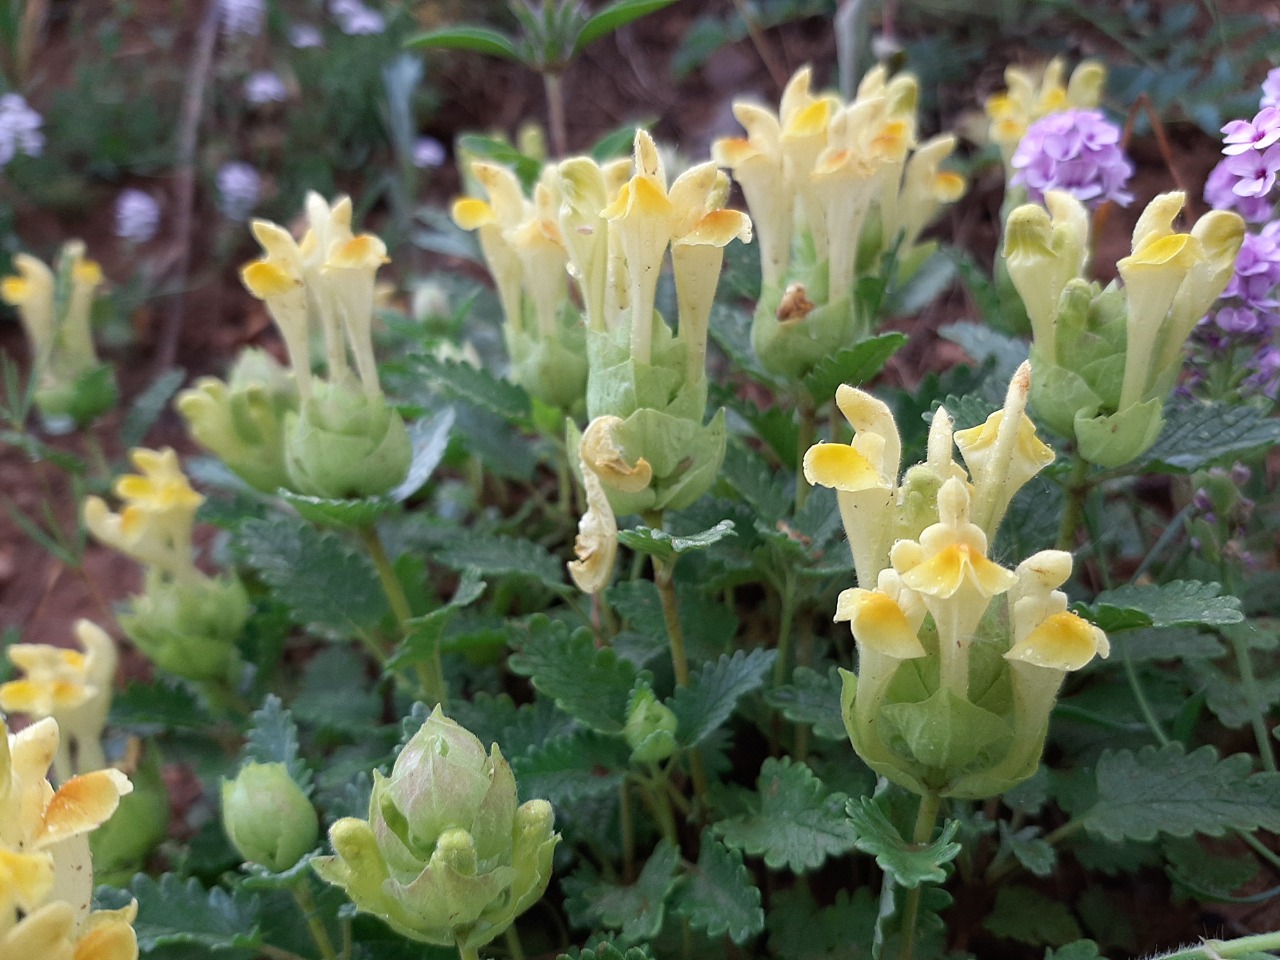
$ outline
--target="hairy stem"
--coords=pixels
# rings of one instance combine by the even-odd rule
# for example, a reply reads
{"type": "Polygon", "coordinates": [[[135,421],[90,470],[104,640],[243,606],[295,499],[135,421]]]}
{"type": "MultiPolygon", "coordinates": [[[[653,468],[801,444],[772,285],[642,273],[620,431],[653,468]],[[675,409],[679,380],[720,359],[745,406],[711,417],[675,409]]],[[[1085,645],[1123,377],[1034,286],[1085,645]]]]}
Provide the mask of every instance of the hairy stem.
{"type": "MultiPolygon", "coordinates": [[[[923,884],[919,884],[908,891],[905,903],[902,924],[902,937],[898,960],[911,960],[914,950],[923,884]]],[[[913,835],[913,843],[918,846],[926,845],[932,836],[940,805],[940,798],[935,794],[929,794],[921,797],[918,813],[913,835]]]]}
{"type": "Polygon", "coordinates": [[[1075,545],[1077,528],[1081,525],[1085,501],[1091,486],[1089,481],[1090,464],[1077,453],[1073,451],[1073,467],[1065,489],[1066,501],[1059,531],[1055,545],[1056,549],[1071,552],[1075,545]]]}
{"type": "Polygon", "coordinates": [[[291,892],[299,908],[303,914],[310,934],[324,960],[336,960],[337,953],[327,928],[319,914],[316,904],[310,892],[309,880],[304,878],[292,887],[291,892]]]}

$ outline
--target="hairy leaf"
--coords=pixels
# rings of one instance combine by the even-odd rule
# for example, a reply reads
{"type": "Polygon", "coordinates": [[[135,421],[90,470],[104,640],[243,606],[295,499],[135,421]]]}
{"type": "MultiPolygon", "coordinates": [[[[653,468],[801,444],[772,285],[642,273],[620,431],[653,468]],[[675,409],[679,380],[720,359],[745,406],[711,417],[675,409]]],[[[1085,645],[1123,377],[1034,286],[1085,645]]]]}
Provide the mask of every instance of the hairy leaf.
{"type": "Polygon", "coordinates": [[[666,561],[694,550],[706,549],[728,536],[734,535],[734,523],[730,520],[723,520],[714,526],[701,532],[685,536],[676,536],[664,530],[642,526],[618,531],[618,541],[633,550],[666,561]]]}
{"type": "Polygon", "coordinates": [[[418,372],[432,381],[447,394],[493,413],[507,421],[526,422],[531,414],[531,403],[528,394],[518,385],[495,377],[489,373],[468,363],[438,358],[424,354],[412,357],[412,361],[418,372]]]}
{"type": "Polygon", "coordinates": [[[848,797],[841,793],[830,793],[806,765],[785,758],[766,758],[757,782],[757,793],[746,798],[748,809],[746,813],[717,823],[714,829],[728,845],[753,856],[760,856],[770,868],[802,873],[818,868],[829,856],[837,856],[853,848],[857,836],[843,813],[848,797]]]}
{"type": "Polygon", "coordinates": [[[261,763],[280,763],[285,765],[291,777],[305,789],[309,789],[311,778],[310,771],[300,753],[297,728],[290,711],[284,708],[281,699],[273,694],[268,694],[261,708],[252,714],[253,723],[248,733],[243,753],[246,761],[261,763]]]}
{"type": "Polygon", "coordinates": [[[1206,468],[1216,463],[1245,459],[1280,442],[1280,420],[1266,416],[1254,406],[1245,405],[1189,403],[1166,411],[1166,424],[1155,444],[1134,467],[1147,471],[1174,473],[1189,473],[1206,468]]]}
{"type": "Polygon", "coordinates": [[[855,845],[858,849],[875,857],[878,866],[893,878],[900,887],[913,888],[923,883],[942,883],[946,877],[945,865],[955,858],[961,850],[961,844],[952,841],[960,825],[959,821],[947,821],[938,838],[926,844],[919,845],[905,841],[876,801],[869,797],[848,800],[847,811],[856,835],[855,845]]]}
{"type": "Polygon", "coordinates": [[[841,682],[837,669],[831,666],[825,676],[810,668],[802,666],[796,668],[789,684],[776,687],[764,694],[765,701],[778,710],[791,722],[812,726],[814,734],[820,738],[839,742],[845,740],[847,736],[840,708],[841,682]]]}
{"type": "Polygon", "coordinates": [[[291,713],[304,723],[358,735],[377,725],[383,705],[365,673],[364,661],[352,650],[342,647],[332,647],[322,650],[309,660],[303,672],[302,686],[291,704],[291,713]]]}
{"type": "Polygon", "coordinates": [[[165,874],[158,881],[144,874],[138,874],[129,887],[138,905],[138,917],[133,925],[140,950],[145,953],[161,947],[179,946],[196,947],[218,952],[219,958],[252,958],[260,941],[258,930],[258,899],[237,894],[233,897],[221,888],[206,889],[194,878],[183,882],[174,874],[165,874]]]}
{"type": "Polygon", "coordinates": [[[698,745],[729,718],[741,697],[759,688],[777,655],[776,651],[759,649],[748,652],[736,650],[732,656],[725,655],[694,672],[688,686],[677,689],[669,703],[679,722],[676,733],[677,741],[687,747],[698,745]]]}
{"type": "Polygon", "coordinates": [[[676,882],[675,872],[679,859],[679,849],[663,838],[647,861],[635,883],[628,886],[619,885],[599,879],[592,868],[585,866],[563,882],[566,893],[566,907],[576,925],[589,927],[600,926],[620,932],[622,942],[628,944],[651,939],[661,930],[665,912],[665,901],[676,882]]]}
{"type": "Polygon", "coordinates": [[[1082,817],[1085,828],[1111,842],[1126,840],[1151,841],[1160,833],[1182,838],[1198,832],[1217,837],[1231,830],[1251,831],[1258,828],[1280,833],[1280,773],[1252,773],[1252,758],[1242,753],[1219,760],[1216,749],[1207,745],[1188,754],[1179,742],[1161,748],[1147,747],[1136,753],[1129,750],[1103,752],[1096,769],[1098,800],[1082,817]]]}
{"type": "Polygon", "coordinates": [[[876,902],[869,888],[864,886],[857,889],[851,896],[848,890],[840,890],[831,906],[819,907],[805,889],[794,887],[774,895],[768,919],[770,952],[783,960],[860,960],[871,957],[877,914],[876,902]]]}
{"type": "Polygon", "coordinates": [[[843,384],[858,387],[875,377],[881,370],[890,357],[908,341],[907,335],[897,332],[891,332],[863,340],[853,346],[837,352],[819,363],[804,379],[804,386],[815,403],[824,404],[832,400],[838,387],[843,384]]]}
{"type": "Polygon", "coordinates": [[[740,853],[724,846],[708,831],[703,832],[697,865],[688,870],[689,881],[679,890],[674,902],[676,912],[688,919],[691,925],[713,938],[726,935],[735,943],[741,945],[764,928],[764,918],[760,891],[753,883],[740,853]]]}
{"type": "Polygon", "coordinates": [[[544,798],[557,807],[575,803],[582,799],[617,795],[629,762],[629,749],[618,737],[606,737],[590,731],[580,730],[573,734],[535,747],[523,754],[509,758],[523,799],[544,798]]]}
{"type": "Polygon", "coordinates": [[[465,530],[439,546],[434,559],[454,569],[461,570],[471,567],[480,573],[495,576],[517,574],[531,577],[555,589],[564,587],[565,569],[560,560],[534,541],[465,530]]]}
{"type": "Polygon", "coordinates": [[[1244,618],[1238,597],[1222,594],[1218,583],[1189,580],[1177,580],[1163,584],[1127,585],[1100,593],[1091,605],[1077,605],[1076,610],[1109,633],[1148,626],[1160,628],[1201,625],[1218,626],[1241,622],[1244,618]]]}
{"type": "Polygon", "coordinates": [[[151,684],[131,682],[127,688],[112,699],[110,711],[110,727],[158,726],[168,730],[211,728],[215,723],[200,701],[189,688],[171,680],[160,678],[151,684]]]}

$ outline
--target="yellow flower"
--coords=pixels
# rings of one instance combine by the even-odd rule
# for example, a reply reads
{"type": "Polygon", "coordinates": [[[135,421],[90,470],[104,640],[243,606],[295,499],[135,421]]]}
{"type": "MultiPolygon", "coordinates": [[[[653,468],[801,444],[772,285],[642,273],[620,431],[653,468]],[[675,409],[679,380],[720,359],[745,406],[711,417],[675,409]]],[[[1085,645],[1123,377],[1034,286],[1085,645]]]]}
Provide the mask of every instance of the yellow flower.
{"type": "Polygon", "coordinates": [[[1069,109],[1090,109],[1098,107],[1106,81],[1106,70],[1098,61],[1086,60],[1078,64],[1067,83],[1063,83],[1064,64],[1061,58],[1055,58],[1039,71],[1010,66],[1005,70],[1006,90],[988,97],[985,103],[985,110],[990,121],[989,134],[992,141],[999,145],[1008,171],[1013,153],[1031,123],[1049,114],[1069,109]]]}
{"type": "Polygon", "coordinates": [[[4,277],[0,284],[0,295],[6,303],[16,308],[38,364],[42,364],[52,348],[55,332],[53,311],[55,277],[52,271],[41,261],[27,253],[17,253],[12,259],[18,274],[4,277]]]}
{"type": "Polygon", "coordinates": [[[254,220],[250,228],[266,255],[246,265],[241,272],[242,281],[251,294],[264,301],[284,340],[295,375],[300,396],[305,400],[310,394],[310,359],[307,291],[304,277],[305,269],[302,252],[290,233],[282,227],[265,220],[254,220]]]}
{"type": "Polygon", "coordinates": [[[54,901],[46,904],[0,935],[0,960],[136,960],[139,954],[135,932],[132,925],[137,913],[136,902],[118,910],[91,912],[79,923],[73,906],[63,901],[54,901]]]}

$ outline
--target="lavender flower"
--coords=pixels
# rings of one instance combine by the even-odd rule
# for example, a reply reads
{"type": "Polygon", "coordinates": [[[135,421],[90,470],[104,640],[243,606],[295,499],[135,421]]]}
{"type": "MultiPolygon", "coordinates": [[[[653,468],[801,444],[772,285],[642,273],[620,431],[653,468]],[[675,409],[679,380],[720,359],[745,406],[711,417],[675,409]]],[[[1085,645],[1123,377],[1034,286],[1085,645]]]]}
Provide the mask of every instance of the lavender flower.
{"type": "Polygon", "coordinates": [[[381,34],[385,29],[385,18],[378,12],[368,8],[359,0],[331,0],[330,11],[338,21],[339,26],[346,35],[358,35],[381,34]]]}
{"type": "Polygon", "coordinates": [[[265,0],[219,0],[219,15],[224,36],[230,38],[243,35],[253,37],[259,36],[265,16],[265,0]]]}
{"type": "Polygon", "coordinates": [[[1260,107],[1280,107],[1280,66],[1270,70],[1262,85],[1263,96],[1260,103],[1260,107]]]}
{"type": "Polygon", "coordinates": [[[1206,179],[1203,196],[1206,203],[1216,209],[1233,210],[1242,216],[1249,223],[1264,223],[1271,218],[1273,211],[1272,204],[1264,197],[1246,197],[1235,194],[1233,187],[1239,178],[1228,169],[1225,158],[1215,166],[1206,179]]]}
{"type": "Polygon", "coordinates": [[[123,190],[118,196],[114,208],[115,225],[114,230],[117,237],[131,244],[144,244],[155,236],[161,215],[157,201],[149,194],[141,190],[131,188],[123,190]]]}
{"type": "Polygon", "coordinates": [[[1264,106],[1251,121],[1241,120],[1232,120],[1220,129],[1224,135],[1222,152],[1228,156],[1244,153],[1251,150],[1264,150],[1280,140],[1280,109],[1274,106],[1264,106]]]}
{"type": "Polygon", "coordinates": [[[1235,194],[1242,197],[1265,197],[1275,184],[1277,174],[1280,170],[1280,142],[1261,152],[1255,150],[1227,156],[1222,165],[1236,178],[1232,188],[1235,194]]]}
{"type": "Polygon", "coordinates": [[[1013,156],[1011,165],[1017,170],[1010,183],[1027,187],[1029,199],[1042,203],[1045,190],[1063,190],[1072,194],[1083,203],[1095,207],[1110,199],[1124,206],[1134,198],[1124,188],[1134,168],[1119,146],[1120,130],[1096,110],[1068,110],[1050,114],[1030,125],[1013,156]]]}
{"type": "Polygon", "coordinates": [[[444,145],[438,140],[429,136],[424,136],[417,139],[413,148],[411,160],[414,166],[418,168],[439,167],[445,162],[446,154],[444,145]]]}
{"type": "Polygon", "coordinates": [[[216,174],[216,182],[219,195],[219,210],[229,219],[239,221],[246,220],[258,202],[261,186],[261,178],[255,169],[247,163],[236,161],[225,163],[216,174]]]}
{"type": "Polygon", "coordinates": [[[289,29],[289,40],[292,46],[297,49],[319,48],[323,46],[323,38],[320,28],[312,24],[300,23],[292,25],[289,29]]]}
{"type": "Polygon", "coordinates": [[[1261,349],[1252,359],[1248,366],[1252,372],[1242,385],[1244,390],[1263,394],[1274,399],[1280,386],[1280,351],[1270,345],[1261,349]]]}
{"type": "Polygon", "coordinates": [[[1280,228],[1279,220],[1257,234],[1246,233],[1236,261],[1235,273],[1221,296],[1238,298],[1245,306],[1254,310],[1265,310],[1276,307],[1278,303],[1272,296],[1280,282],[1280,228]]]}
{"type": "Polygon", "coordinates": [[[244,87],[244,94],[246,101],[253,105],[262,105],[273,102],[282,102],[287,99],[287,91],[282,80],[274,71],[264,70],[251,74],[246,81],[244,87]]]}
{"type": "Polygon", "coordinates": [[[5,166],[19,153],[34,157],[41,154],[46,139],[40,129],[44,121],[27,103],[21,95],[11,93],[0,96],[0,167],[5,166]]]}

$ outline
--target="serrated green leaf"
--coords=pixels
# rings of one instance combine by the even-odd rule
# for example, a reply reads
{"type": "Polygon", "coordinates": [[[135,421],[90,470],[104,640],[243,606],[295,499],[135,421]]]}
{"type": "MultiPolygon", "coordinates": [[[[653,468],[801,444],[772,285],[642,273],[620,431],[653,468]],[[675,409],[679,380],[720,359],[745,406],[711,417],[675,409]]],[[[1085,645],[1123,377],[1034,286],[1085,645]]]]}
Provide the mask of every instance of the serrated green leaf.
{"type": "Polygon", "coordinates": [[[385,497],[372,497],[356,499],[333,499],[304,495],[281,489],[278,495],[287,502],[306,520],[319,526],[334,526],[359,530],[372,526],[382,515],[395,506],[393,501],[385,497]]]}
{"type": "Polygon", "coordinates": [[[766,758],[757,782],[757,793],[748,798],[748,813],[716,823],[714,828],[727,845],[753,856],[760,856],[770,868],[802,873],[818,868],[828,857],[839,855],[853,848],[857,836],[843,813],[848,797],[841,793],[829,793],[819,779],[803,764],[785,758],[766,758]]]}
{"type": "Polygon", "coordinates": [[[530,679],[536,689],[555,700],[558,707],[588,727],[604,734],[620,734],[625,724],[631,694],[639,673],[633,665],[618,658],[610,648],[596,648],[592,633],[586,628],[571,632],[566,625],[540,615],[532,618],[525,636],[516,640],[517,651],[507,661],[511,670],[530,679]]]}
{"type": "Polygon", "coordinates": [[[560,560],[538,544],[530,540],[464,530],[439,546],[433,558],[440,563],[460,571],[473,568],[480,574],[493,576],[518,575],[529,576],[554,589],[563,589],[565,581],[565,568],[560,560]]]}
{"type": "Polygon", "coordinates": [[[186,376],[185,369],[175,367],[161,375],[135,398],[120,429],[120,445],[127,450],[140,445],[176,391],[180,388],[186,376]]]}
{"type": "Polygon", "coordinates": [[[389,612],[378,577],[369,559],[332,531],[320,531],[298,518],[280,516],[269,519],[245,521],[238,529],[237,546],[247,562],[272,590],[275,597],[287,607],[294,622],[333,637],[344,638],[376,626],[389,612]]]}
{"type": "Polygon", "coordinates": [[[1216,749],[1206,745],[1188,755],[1180,743],[1171,743],[1161,748],[1147,747],[1136,753],[1129,750],[1103,752],[1096,768],[1098,800],[1081,818],[1086,829],[1114,843],[1124,840],[1151,841],[1160,833],[1182,838],[1196,833],[1219,836],[1231,830],[1250,831],[1260,828],[1280,833],[1280,773],[1251,773],[1253,759],[1242,753],[1219,760],[1216,749]]]}
{"type": "Polygon", "coordinates": [[[858,888],[851,896],[848,890],[839,890],[833,905],[819,908],[806,888],[796,887],[776,893],[771,899],[771,907],[768,917],[769,940],[768,945],[772,955],[784,960],[860,960],[871,957],[878,907],[868,887],[858,888]]]}
{"type": "Polygon", "coordinates": [[[597,12],[587,20],[579,33],[574,46],[574,54],[578,53],[591,43],[635,20],[670,5],[676,0],[620,0],[597,12]]]}
{"type": "Polygon", "coordinates": [[[214,721],[195,694],[187,687],[173,680],[159,679],[149,684],[131,682],[127,688],[112,699],[109,725],[113,727],[156,726],[169,730],[188,729],[207,729],[214,725],[214,721]]]}
{"type": "Polygon", "coordinates": [[[1056,853],[1053,847],[1041,837],[1041,829],[1034,826],[1024,827],[1014,832],[1007,822],[999,821],[999,827],[1001,854],[1010,854],[1034,876],[1045,877],[1052,873],[1056,863],[1056,853]]]}
{"type": "Polygon", "coordinates": [[[621,932],[620,940],[627,944],[652,939],[661,929],[665,913],[665,901],[676,882],[675,870],[679,860],[679,850],[664,838],[651,855],[634,884],[624,886],[600,880],[592,868],[585,866],[563,882],[566,894],[566,907],[576,925],[587,927],[601,926],[621,932]]]}
{"type": "Polygon", "coordinates": [[[726,448],[725,456],[719,476],[741,496],[758,516],[767,523],[775,523],[790,512],[792,501],[785,474],[772,467],[759,455],[736,443],[729,443],[726,448]]]}
{"type": "Polygon", "coordinates": [[[629,747],[616,736],[608,737],[589,731],[579,730],[573,734],[535,747],[524,753],[509,758],[519,786],[522,799],[540,798],[548,800],[555,807],[574,804],[585,798],[616,797],[629,763],[629,747]]]}
{"type": "Polygon", "coordinates": [[[1189,473],[1206,468],[1214,464],[1246,459],[1280,442],[1280,420],[1266,415],[1253,406],[1241,404],[1210,404],[1190,403],[1166,411],[1166,424],[1155,444],[1133,468],[1148,472],[1189,473]]]}
{"type": "Polygon", "coordinates": [[[855,845],[858,849],[875,857],[877,865],[894,879],[899,887],[914,888],[923,883],[942,883],[946,878],[945,865],[955,858],[962,849],[961,844],[952,841],[960,825],[959,821],[947,821],[938,838],[926,844],[919,845],[905,841],[875,800],[869,797],[848,800],[847,812],[856,835],[855,845]]]}
{"type": "Polygon", "coordinates": [[[888,359],[908,341],[908,336],[898,332],[891,332],[863,340],[851,347],[837,352],[819,363],[804,379],[803,383],[810,396],[816,404],[822,405],[832,400],[838,387],[843,384],[858,387],[875,377],[883,368],[888,359]]]}
{"type": "Polygon", "coordinates": [[[1045,955],[1045,960],[1104,960],[1097,943],[1093,940],[1083,939],[1065,945],[1058,949],[1047,949],[1045,955]]]}
{"type": "Polygon", "coordinates": [[[845,740],[847,736],[840,708],[840,696],[842,684],[836,667],[830,667],[825,676],[808,667],[800,666],[794,670],[790,683],[775,688],[765,693],[764,698],[769,705],[779,710],[791,722],[812,726],[814,734],[820,738],[839,742],[845,740]]]}
{"type": "Polygon", "coordinates": [[[722,655],[716,662],[705,665],[693,673],[688,686],[678,688],[669,702],[679,722],[676,734],[677,742],[686,748],[699,744],[729,718],[741,697],[759,688],[777,656],[777,651],[757,649],[749,652],[735,651],[732,656],[722,655]]]}
{"type": "Polygon", "coordinates": [[[382,710],[381,700],[366,676],[364,662],[354,651],[343,647],[330,647],[320,651],[308,661],[303,672],[301,688],[291,704],[290,711],[300,721],[320,728],[359,734],[376,725],[382,710]]]}
{"type": "Polygon", "coordinates": [[[703,931],[712,939],[726,934],[736,944],[741,945],[764,928],[764,916],[759,889],[754,885],[740,853],[729,849],[714,838],[710,831],[703,832],[697,866],[687,869],[688,881],[679,891],[673,905],[676,912],[687,919],[694,928],[703,931]]]}
{"type": "Polygon", "coordinates": [[[958,345],[980,366],[990,365],[990,377],[1006,385],[1021,364],[1028,359],[1029,347],[1027,341],[1004,334],[983,323],[960,322],[944,325],[939,328],[940,335],[958,345]]]}
{"type": "Polygon", "coordinates": [[[734,522],[726,519],[703,531],[694,534],[678,536],[661,529],[657,529],[641,525],[634,528],[618,531],[618,541],[632,550],[666,561],[692,551],[706,549],[728,536],[734,535],[734,522]]]}
{"type": "Polygon", "coordinates": [[[1252,856],[1244,855],[1231,856],[1212,853],[1194,838],[1169,838],[1162,844],[1168,863],[1167,873],[1174,883],[1187,888],[1198,897],[1207,897],[1227,902],[1233,899],[1233,894],[1258,874],[1258,863],[1252,856]]]}
{"type": "Polygon", "coordinates": [[[510,422],[527,423],[531,414],[531,402],[527,393],[516,384],[496,378],[486,371],[464,362],[436,358],[429,355],[417,355],[412,358],[412,364],[418,373],[432,381],[447,394],[488,411],[510,422]]]}
{"type": "Polygon", "coordinates": [[[442,635],[454,613],[474,602],[483,592],[486,586],[474,567],[467,567],[450,601],[429,613],[409,619],[405,624],[405,636],[384,666],[391,670],[399,670],[419,663],[432,661],[436,658],[442,635]]]}
{"type": "Polygon", "coordinates": [[[144,953],[163,947],[191,946],[217,952],[220,958],[249,960],[260,943],[258,898],[229,894],[221,888],[206,889],[194,878],[183,882],[174,874],[165,874],[157,881],[144,874],[137,874],[129,888],[138,905],[138,915],[133,925],[140,950],[144,953]]]}
{"type": "Polygon", "coordinates": [[[1119,633],[1111,640],[1113,647],[1119,647],[1135,662],[1181,659],[1190,660],[1212,660],[1224,656],[1226,651],[1218,638],[1211,633],[1193,627],[1183,628],[1152,628],[1131,629],[1119,633]]]}
{"type": "Polygon", "coordinates": [[[624,953],[613,944],[609,942],[598,943],[595,947],[581,949],[575,948],[558,956],[556,960],[653,960],[652,955],[645,949],[641,947],[630,947],[624,953]]]}
{"type": "Polygon", "coordinates": [[[1221,626],[1244,621],[1238,597],[1222,594],[1218,583],[1189,580],[1177,580],[1162,584],[1127,585],[1103,592],[1089,605],[1077,604],[1075,609],[1108,633],[1143,627],[1161,628],[1200,625],[1221,626]]]}
{"type": "Polygon", "coordinates": [[[298,732],[290,711],[284,708],[281,699],[273,694],[268,694],[261,708],[252,714],[252,725],[247,735],[243,752],[244,760],[260,763],[280,763],[285,765],[291,777],[305,789],[310,788],[311,772],[300,755],[298,732]]]}
{"type": "Polygon", "coordinates": [[[403,502],[419,491],[431,476],[445,455],[456,416],[452,407],[446,407],[429,417],[412,424],[408,429],[413,452],[408,474],[403,482],[387,494],[388,498],[396,502],[403,502]]]}
{"type": "Polygon", "coordinates": [[[406,47],[413,49],[455,50],[476,52],[518,62],[522,59],[512,39],[498,31],[480,26],[462,25],[438,29],[417,35],[406,41],[406,47]]]}
{"type": "Polygon", "coordinates": [[[999,889],[993,909],[983,926],[994,935],[1034,946],[1049,946],[1062,945],[1078,939],[1083,935],[1078,923],[1064,904],[1027,887],[1006,886],[999,889]]]}

